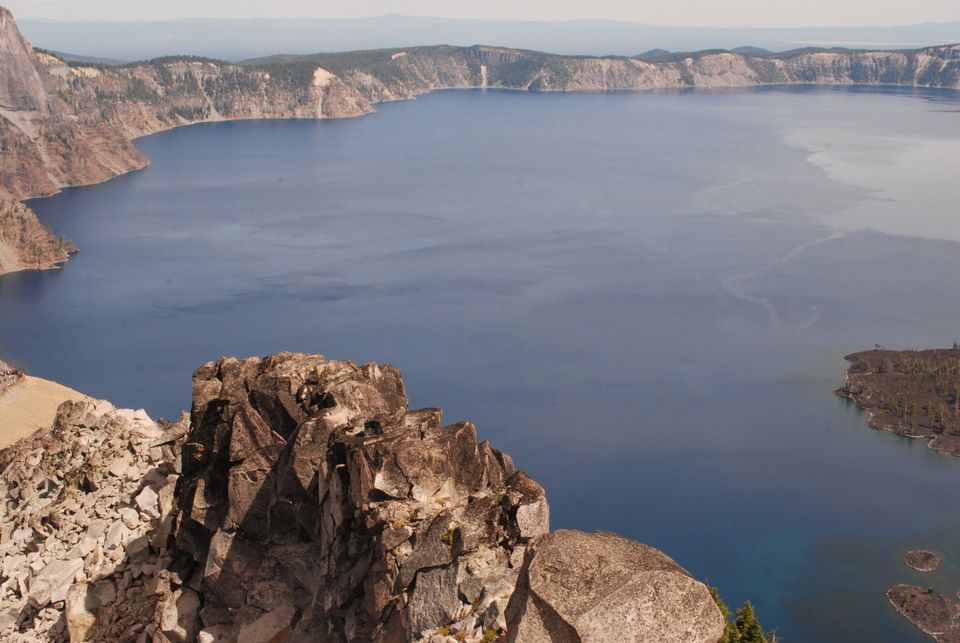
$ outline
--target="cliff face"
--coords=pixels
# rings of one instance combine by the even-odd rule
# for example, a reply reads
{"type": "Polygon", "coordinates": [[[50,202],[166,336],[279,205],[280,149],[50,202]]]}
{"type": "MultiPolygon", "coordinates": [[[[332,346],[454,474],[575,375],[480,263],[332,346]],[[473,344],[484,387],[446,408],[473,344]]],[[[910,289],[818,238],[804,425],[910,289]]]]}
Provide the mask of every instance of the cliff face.
{"type": "Polygon", "coordinates": [[[0,54],[4,62],[3,68],[0,72],[0,107],[6,110],[26,111],[47,114],[51,111],[47,89],[44,84],[43,72],[36,64],[36,60],[31,56],[32,50],[17,29],[12,16],[6,9],[0,7],[0,54]]]}
{"type": "MultiPolygon", "coordinates": [[[[0,10],[0,197],[21,199],[49,194],[66,186],[99,182],[147,164],[131,143],[133,138],[177,126],[204,121],[261,118],[344,118],[370,113],[378,102],[411,98],[434,90],[481,87],[542,91],[593,91],[699,87],[726,87],[768,84],[881,84],[960,88],[960,45],[896,52],[813,51],[757,56],[725,52],[704,52],[658,59],[573,57],[486,46],[458,48],[443,46],[300,56],[280,56],[237,64],[186,57],[168,58],[116,67],[69,64],[49,54],[34,51],[21,36],[8,10],[0,10]]],[[[18,249],[7,247],[3,252],[12,257],[18,249]]]]}
{"type": "Polygon", "coordinates": [[[727,87],[769,84],[826,84],[899,85],[960,88],[960,45],[901,52],[804,51],[778,55],[747,55],[729,52],[703,52],[654,61],[637,58],[602,58],[561,56],[529,51],[480,46],[464,48],[432,47],[293,57],[285,56],[249,61],[244,66],[302,75],[318,66],[341,78],[372,103],[408,97],[436,89],[475,87],[505,88],[534,91],[593,91],[701,87],[727,87]]]}
{"type": "Polygon", "coordinates": [[[76,245],[54,235],[46,228],[40,224],[33,212],[21,204],[11,200],[0,200],[0,274],[25,269],[49,269],[67,260],[71,252],[76,252],[76,245]]]}
{"type": "Polygon", "coordinates": [[[175,425],[153,423],[143,412],[118,411],[105,402],[66,403],[51,429],[0,452],[0,492],[3,527],[0,537],[0,638],[6,641],[66,640],[240,641],[359,641],[455,643],[598,641],[715,643],[723,633],[724,619],[706,587],[660,551],[612,534],[549,530],[549,510],[543,489],[505,455],[478,439],[471,423],[443,426],[439,409],[409,410],[400,373],[390,366],[329,361],[319,356],[283,354],[263,359],[222,359],[195,372],[193,412],[175,425]]]}
{"type": "Polygon", "coordinates": [[[33,213],[14,200],[52,193],[67,185],[99,182],[143,165],[145,161],[134,148],[131,141],[115,123],[100,120],[94,115],[72,109],[60,97],[56,89],[58,84],[50,74],[44,56],[37,54],[21,36],[9,12],[0,6],[0,160],[0,274],[26,268],[39,269],[49,268],[64,260],[76,247],[57,238],[39,223],[33,213]]]}
{"type": "Polygon", "coordinates": [[[11,15],[6,9],[0,8],[0,140],[4,152],[0,160],[0,185],[5,192],[18,199],[51,193],[64,186],[103,181],[123,171],[143,166],[144,159],[137,153],[128,137],[116,128],[116,124],[91,113],[73,108],[61,99],[61,86],[50,73],[51,56],[36,53],[20,34],[11,15]]]}
{"type": "Polygon", "coordinates": [[[433,47],[266,59],[240,65],[192,58],[163,59],[119,67],[97,67],[68,64],[52,56],[33,52],[8,20],[3,39],[13,62],[0,64],[0,85],[5,85],[10,106],[0,111],[0,135],[5,151],[0,168],[0,184],[16,198],[45,194],[65,186],[99,181],[145,164],[130,139],[172,127],[203,121],[261,118],[344,118],[370,113],[378,102],[406,99],[438,89],[483,87],[543,91],[592,91],[698,87],[726,87],[768,84],[884,84],[960,88],[960,45],[905,52],[814,52],[785,56],[749,56],[725,52],[691,55],[660,63],[628,58],[577,58],[490,47],[433,47]]]}

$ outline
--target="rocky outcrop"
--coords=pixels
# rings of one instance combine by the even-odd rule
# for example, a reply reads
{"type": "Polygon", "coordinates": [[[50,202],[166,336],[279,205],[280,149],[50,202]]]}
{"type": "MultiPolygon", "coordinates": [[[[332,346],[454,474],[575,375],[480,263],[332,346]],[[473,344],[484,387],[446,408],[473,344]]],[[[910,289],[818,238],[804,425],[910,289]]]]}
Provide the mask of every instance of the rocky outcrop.
{"type": "Polygon", "coordinates": [[[12,368],[4,362],[0,360],[0,394],[18,382],[23,377],[23,373],[20,371],[12,368]]]}
{"type": "Polygon", "coordinates": [[[27,207],[12,200],[4,200],[0,197],[0,274],[26,269],[50,269],[67,260],[70,254],[77,251],[75,244],[55,235],[38,221],[35,214],[27,207]]]}
{"type": "Polygon", "coordinates": [[[285,354],[262,360],[223,360],[200,369],[195,376],[191,430],[185,454],[176,548],[189,563],[178,570],[184,583],[193,583],[204,597],[203,626],[226,626],[241,639],[255,640],[266,623],[296,640],[411,641],[442,631],[466,633],[471,639],[481,639],[485,631],[505,629],[505,612],[528,542],[548,531],[548,508],[542,488],[515,468],[510,458],[478,440],[469,422],[443,427],[439,409],[409,410],[400,374],[393,367],[328,361],[316,356],[285,354]]]}
{"type": "Polygon", "coordinates": [[[635,643],[647,641],[716,643],[724,633],[724,619],[706,587],[664,554],[643,544],[609,533],[586,534],[581,532],[561,530],[538,539],[527,549],[519,583],[507,611],[508,642],[541,643],[565,642],[602,643],[612,641],[635,643]]]}
{"type": "Polygon", "coordinates": [[[409,410],[401,376],[394,367],[333,361],[310,355],[282,354],[264,359],[222,359],[195,372],[193,412],[175,425],[153,422],[142,412],[118,411],[106,402],[64,403],[52,428],[0,452],[0,512],[0,636],[1,640],[142,641],[428,641],[432,643],[511,641],[717,641],[725,621],[706,588],[659,551],[610,533],[549,532],[549,508],[542,487],[515,467],[510,457],[479,441],[470,423],[443,426],[439,409],[409,410]]]}

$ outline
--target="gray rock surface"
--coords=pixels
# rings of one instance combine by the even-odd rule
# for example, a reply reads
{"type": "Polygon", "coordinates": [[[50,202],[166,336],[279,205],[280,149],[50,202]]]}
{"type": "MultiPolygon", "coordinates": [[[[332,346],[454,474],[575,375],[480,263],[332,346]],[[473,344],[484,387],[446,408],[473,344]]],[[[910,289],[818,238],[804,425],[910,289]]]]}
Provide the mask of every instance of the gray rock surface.
{"type": "Polygon", "coordinates": [[[707,587],[658,550],[611,533],[589,533],[561,530],[539,538],[528,547],[519,583],[507,610],[508,642],[532,643],[673,642],[715,643],[723,634],[724,620],[707,587]]]}
{"type": "Polygon", "coordinates": [[[147,537],[159,523],[159,512],[138,510],[136,498],[149,498],[152,493],[172,493],[175,480],[173,462],[180,457],[176,440],[186,429],[155,423],[143,413],[118,411],[107,402],[63,403],[53,426],[0,452],[0,641],[135,640],[155,617],[158,571],[166,564],[164,543],[152,548],[147,537]],[[123,475],[115,476],[112,462],[124,461],[123,475]]]}
{"type": "Polygon", "coordinates": [[[177,570],[181,583],[196,577],[207,607],[229,614],[236,635],[283,620],[293,636],[326,640],[413,640],[455,623],[472,636],[498,596],[481,591],[461,592],[459,587],[485,588],[493,579],[512,588],[518,570],[510,564],[512,551],[548,530],[548,509],[542,488],[516,469],[508,457],[477,440],[475,427],[468,423],[443,426],[439,409],[409,410],[401,376],[393,367],[328,361],[318,356],[283,354],[265,359],[225,359],[196,371],[191,429],[187,439],[175,554],[193,563],[177,570]]]}

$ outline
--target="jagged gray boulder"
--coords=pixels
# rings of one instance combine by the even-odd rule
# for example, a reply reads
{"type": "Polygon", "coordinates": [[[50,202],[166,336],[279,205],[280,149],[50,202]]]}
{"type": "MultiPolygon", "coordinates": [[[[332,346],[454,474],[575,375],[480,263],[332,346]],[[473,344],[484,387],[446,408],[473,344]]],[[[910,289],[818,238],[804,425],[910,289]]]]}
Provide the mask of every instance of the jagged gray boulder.
{"type": "Polygon", "coordinates": [[[458,623],[458,631],[476,632],[490,608],[502,611],[503,585],[513,588],[524,543],[548,530],[548,509],[542,488],[514,466],[510,458],[477,439],[475,427],[467,422],[443,427],[439,409],[409,410],[401,376],[394,367],[329,361],[319,356],[283,354],[265,359],[225,359],[196,371],[190,435],[187,439],[179,498],[181,511],[176,535],[179,583],[200,588],[206,611],[230,615],[226,620],[237,636],[268,624],[296,640],[355,641],[412,641],[458,623]]]}
{"type": "Polygon", "coordinates": [[[539,538],[528,547],[520,579],[507,610],[508,641],[520,643],[638,643],[642,642],[677,643],[715,643],[723,634],[724,619],[706,586],[692,578],[688,572],[658,550],[614,534],[560,530],[539,538]]]}

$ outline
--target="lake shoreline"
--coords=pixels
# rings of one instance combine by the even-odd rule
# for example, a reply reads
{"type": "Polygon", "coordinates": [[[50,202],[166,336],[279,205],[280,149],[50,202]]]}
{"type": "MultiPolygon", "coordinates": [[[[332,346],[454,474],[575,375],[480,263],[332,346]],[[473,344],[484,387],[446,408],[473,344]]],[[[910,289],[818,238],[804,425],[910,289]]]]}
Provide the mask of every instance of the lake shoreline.
{"type": "Polygon", "coordinates": [[[887,431],[906,438],[927,440],[927,447],[938,454],[960,457],[960,417],[957,412],[960,381],[960,349],[949,349],[891,351],[880,348],[848,355],[844,358],[850,364],[846,372],[844,384],[833,393],[851,401],[868,415],[865,425],[872,429],[887,431]],[[938,378],[933,388],[927,379],[932,376],[938,378]]]}
{"type": "MultiPolygon", "coordinates": [[[[241,116],[208,118],[172,124],[166,123],[131,137],[132,143],[166,132],[198,125],[229,123],[274,121],[327,121],[356,119],[376,115],[376,105],[413,101],[424,96],[445,92],[498,92],[524,94],[573,94],[578,95],[601,94],[723,94],[757,90],[801,90],[817,89],[843,91],[863,91],[902,90],[904,94],[943,94],[960,96],[960,89],[945,87],[923,87],[893,84],[875,84],[804,82],[789,83],[749,83],[716,87],[645,87],[628,89],[553,89],[533,90],[529,88],[491,87],[476,86],[435,88],[414,95],[384,98],[372,104],[370,110],[360,113],[326,114],[315,116],[295,116],[271,115],[260,117],[241,116]]],[[[18,203],[31,210],[30,202],[55,196],[66,190],[103,184],[123,176],[144,170],[150,166],[152,160],[144,155],[140,164],[120,170],[109,176],[89,181],[68,182],[58,186],[55,190],[19,199],[18,203]]],[[[0,276],[23,270],[41,270],[60,269],[68,263],[69,257],[46,267],[19,266],[8,270],[0,265],[0,276]]],[[[820,167],[817,162],[807,159],[811,164],[820,167]]],[[[71,255],[80,249],[74,248],[71,255]]]]}
{"type": "MultiPolygon", "coordinates": [[[[153,417],[173,417],[190,403],[182,373],[222,354],[266,355],[286,348],[401,364],[424,399],[446,407],[452,419],[476,418],[483,437],[504,444],[555,490],[558,523],[576,529],[602,525],[670,550],[680,564],[724,589],[732,604],[754,599],[762,619],[786,637],[820,643],[856,627],[874,640],[918,643],[913,631],[880,596],[903,572],[901,542],[923,544],[954,556],[935,522],[954,505],[948,497],[920,506],[909,525],[897,523],[912,492],[945,484],[918,449],[854,431],[863,420],[826,392],[839,349],[869,336],[895,341],[884,322],[859,322],[879,293],[856,272],[862,258],[912,257],[920,242],[855,233],[808,249],[745,284],[748,293],[771,298],[785,326],[773,329],[761,308],[718,294],[725,276],[768,264],[824,231],[809,212],[826,211],[860,195],[837,187],[780,140],[778,124],[823,109],[868,116],[906,104],[932,123],[945,122],[926,100],[818,91],[710,96],[550,96],[445,92],[381,109],[377,118],[335,124],[318,121],[232,122],[161,134],[137,143],[153,162],[148,170],[100,186],[74,190],[35,205],[45,222],[76,239],[87,250],[65,271],[14,276],[4,282],[2,338],[23,368],[125,407],[144,406],[153,417]],[[817,542],[836,531],[881,539],[840,571],[817,542]],[[821,616],[796,615],[838,582],[852,589],[821,616]],[[752,516],[771,516],[744,544],[742,531],[728,533],[729,519],[745,506],[752,516]],[[730,553],[715,561],[686,527],[692,517],[711,526],[718,549],[730,553]],[[692,205],[683,196],[739,178],[743,186],[692,205]],[[868,613],[866,623],[837,624],[833,612],[868,613]],[[799,331],[816,304],[822,313],[815,327],[799,331]],[[613,475],[603,462],[636,462],[613,475]],[[728,154],[724,167],[711,165],[713,150],[728,154]],[[881,583],[870,570],[891,568],[881,583]],[[573,129],[557,138],[558,123],[573,129]],[[757,479],[779,480],[775,490],[757,479]]],[[[900,273],[911,288],[931,267],[922,262],[900,273]]],[[[947,331],[954,311],[943,302],[933,315],[947,331]]]]}

